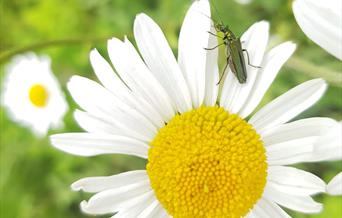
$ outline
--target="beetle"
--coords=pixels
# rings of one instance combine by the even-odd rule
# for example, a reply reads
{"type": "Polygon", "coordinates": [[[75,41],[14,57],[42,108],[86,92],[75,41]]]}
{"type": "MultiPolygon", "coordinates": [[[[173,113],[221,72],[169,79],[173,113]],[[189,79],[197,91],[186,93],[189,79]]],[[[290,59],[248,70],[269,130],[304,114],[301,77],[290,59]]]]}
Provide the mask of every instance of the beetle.
{"type": "Polygon", "coordinates": [[[262,68],[259,66],[255,66],[250,63],[249,55],[247,50],[242,48],[242,43],[239,37],[236,37],[234,33],[230,29],[227,25],[220,23],[215,22],[214,26],[217,32],[221,32],[223,34],[223,38],[209,31],[207,32],[210,34],[222,38],[223,41],[224,42],[212,48],[204,48],[207,50],[212,50],[222,45],[225,45],[226,53],[227,57],[225,66],[223,72],[218,81],[217,85],[220,83],[224,76],[226,69],[228,65],[238,80],[240,84],[246,83],[247,77],[247,73],[245,61],[244,57],[243,52],[246,52],[248,60],[248,64],[253,67],[258,68],[262,68]]]}

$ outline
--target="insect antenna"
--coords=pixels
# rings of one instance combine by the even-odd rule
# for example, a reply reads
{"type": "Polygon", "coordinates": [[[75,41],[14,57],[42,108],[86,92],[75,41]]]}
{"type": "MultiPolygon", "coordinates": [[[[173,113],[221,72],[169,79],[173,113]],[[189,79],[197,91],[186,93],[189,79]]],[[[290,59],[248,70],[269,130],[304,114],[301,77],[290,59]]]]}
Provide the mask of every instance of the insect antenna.
{"type": "MultiPolygon", "coordinates": [[[[217,22],[216,20],[212,18],[200,11],[196,11],[199,13],[212,21],[213,25],[212,23],[211,27],[214,27],[216,30],[217,32],[217,27],[216,29],[215,25],[217,22]]],[[[208,32],[208,33],[217,37],[222,38],[222,37],[215,34],[209,31],[208,32]]],[[[211,50],[210,48],[209,50],[211,50]]]]}
{"type": "Polygon", "coordinates": [[[200,11],[196,11],[201,14],[212,21],[213,23],[217,23],[217,21],[209,16],[200,11]]]}
{"type": "Polygon", "coordinates": [[[214,9],[217,14],[221,24],[223,25],[224,24],[222,20],[219,12],[213,1],[209,1],[212,5],[214,9]]]}

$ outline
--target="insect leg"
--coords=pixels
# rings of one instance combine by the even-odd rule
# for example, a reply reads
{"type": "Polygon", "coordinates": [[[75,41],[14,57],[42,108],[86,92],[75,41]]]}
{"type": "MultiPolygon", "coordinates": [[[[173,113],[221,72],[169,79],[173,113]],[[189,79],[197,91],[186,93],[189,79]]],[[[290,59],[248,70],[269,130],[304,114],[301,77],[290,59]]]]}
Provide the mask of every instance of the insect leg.
{"type": "Polygon", "coordinates": [[[211,48],[203,48],[206,50],[213,50],[220,46],[224,44],[225,43],[221,43],[216,46],[211,48]]]}
{"type": "Polygon", "coordinates": [[[207,31],[208,33],[214,36],[221,38],[224,38],[220,36],[213,33],[209,31],[207,31]]]}
{"type": "Polygon", "coordinates": [[[223,78],[225,74],[225,72],[228,66],[229,62],[229,60],[231,56],[229,55],[226,60],[226,64],[222,73],[222,74],[219,79],[218,83],[215,85],[219,85],[223,78]]]}
{"type": "Polygon", "coordinates": [[[242,51],[247,53],[248,62],[248,66],[249,65],[255,68],[261,68],[261,66],[256,66],[251,64],[250,61],[249,54],[247,50],[246,49],[242,49],[242,51]]]}

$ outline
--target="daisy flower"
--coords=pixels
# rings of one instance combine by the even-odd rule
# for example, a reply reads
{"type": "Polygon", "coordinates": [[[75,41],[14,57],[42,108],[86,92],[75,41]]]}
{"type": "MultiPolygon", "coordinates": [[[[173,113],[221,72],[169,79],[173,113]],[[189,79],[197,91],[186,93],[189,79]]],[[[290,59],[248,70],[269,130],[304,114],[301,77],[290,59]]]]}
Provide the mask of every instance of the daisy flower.
{"type": "Polygon", "coordinates": [[[341,32],[342,24],[342,7],[341,0],[311,1],[313,0],[297,0],[293,2],[293,11],[297,22],[300,27],[307,36],[313,41],[328,52],[337,58],[342,60],[342,30],[341,32]]]}
{"type": "Polygon", "coordinates": [[[5,67],[6,77],[5,75],[1,99],[3,104],[8,110],[9,114],[13,120],[32,129],[34,133],[40,136],[45,135],[50,127],[59,127],[63,124],[62,119],[68,108],[63,94],[56,79],[51,70],[51,59],[47,56],[41,56],[39,57],[33,53],[29,53],[21,55],[15,56],[12,60],[10,64],[5,67]]]}
{"type": "Polygon", "coordinates": [[[90,54],[90,61],[101,84],[79,76],[73,76],[68,84],[70,93],[83,110],[76,110],[75,115],[77,122],[88,132],[59,134],[51,136],[52,145],[68,153],[84,156],[92,156],[102,154],[128,154],[147,159],[146,170],[129,171],[114,176],[82,178],[71,185],[73,190],[97,193],[88,200],[81,203],[81,210],[89,214],[112,214],[116,217],[250,217],[289,217],[279,205],[305,213],[318,213],[323,206],[312,199],[311,195],[325,191],[325,183],[315,175],[287,165],[314,160],[313,147],[321,132],[335,124],[334,120],[327,118],[310,118],[286,123],[319,100],[326,88],[326,83],[321,79],[310,80],[292,89],[271,102],[247,119],[257,106],[283,64],[295,50],[295,45],[288,41],[266,52],[270,26],[264,20],[253,25],[242,35],[243,46],[248,50],[251,63],[262,66],[261,70],[247,65],[248,76],[246,84],[240,84],[229,68],[220,91],[217,85],[219,75],[217,50],[208,51],[204,49],[217,45],[217,38],[207,32],[216,33],[210,20],[210,8],[207,0],[193,2],[186,15],[180,31],[177,61],[160,28],[151,18],[144,14],[137,15],[134,24],[134,34],[141,56],[128,39],[121,40],[114,38],[108,41],[108,51],[111,62],[116,70],[94,49],[90,54]]]}

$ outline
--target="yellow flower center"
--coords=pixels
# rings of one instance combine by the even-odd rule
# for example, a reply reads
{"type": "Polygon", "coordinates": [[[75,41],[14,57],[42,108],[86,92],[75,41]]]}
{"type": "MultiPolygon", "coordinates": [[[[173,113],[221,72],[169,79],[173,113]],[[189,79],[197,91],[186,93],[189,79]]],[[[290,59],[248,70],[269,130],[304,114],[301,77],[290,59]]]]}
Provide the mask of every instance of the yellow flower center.
{"type": "Polygon", "coordinates": [[[45,107],[48,101],[48,99],[49,95],[47,90],[43,85],[39,84],[34,84],[29,90],[29,97],[30,101],[34,106],[39,107],[45,107]]]}
{"type": "Polygon", "coordinates": [[[203,217],[212,218],[239,218],[247,213],[261,197],[266,183],[267,167],[265,149],[259,136],[250,124],[235,114],[231,114],[219,107],[209,107],[204,106],[174,117],[167,125],[160,129],[158,133],[150,145],[148,156],[147,172],[151,181],[151,185],[158,199],[171,216],[175,218],[199,218],[203,217]]]}

